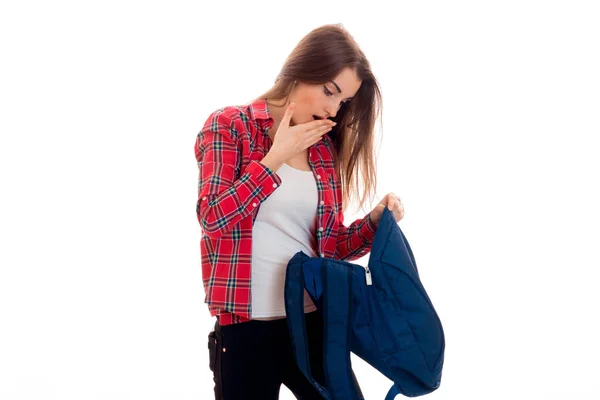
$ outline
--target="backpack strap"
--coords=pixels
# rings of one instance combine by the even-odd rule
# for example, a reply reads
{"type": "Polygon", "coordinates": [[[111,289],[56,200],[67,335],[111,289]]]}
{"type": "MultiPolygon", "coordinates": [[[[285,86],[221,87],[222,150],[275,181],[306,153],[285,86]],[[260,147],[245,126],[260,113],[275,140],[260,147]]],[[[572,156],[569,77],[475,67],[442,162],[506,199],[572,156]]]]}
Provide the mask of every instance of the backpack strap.
{"type": "Polygon", "coordinates": [[[313,378],[310,368],[304,311],[304,293],[305,285],[302,261],[292,259],[287,267],[285,282],[285,305],[287,322],[295,360],[300,370],[309,381],[320,393],[326,399],[330,399],[329,392],[313,378]]]}
{"type": "Polygon", "coordinates": [[[358,386],[351,368],[350,353],[350,346],[352,315],[352,269],[337,263],[329,263],[323,259],[319,263],[318,268],[304,268],[303,262],[290,262],[287,269],[285,286],[286,308],[286,315],[295,358],[299,368],[312,385],[316,388],[325,399],[332,400],[364,400],[358,390],[358,386]],[[310,368],[304,313],[304,300],[305,278],[312,283],[321,281],[323,287],[322,294],[323,307],[324,350],[323,358],[327,389],[315,381],[311,373],[310,368]]]}
{"type": "Polygon", "coordinates": [[[390,389],[387,394],[385,398],[385,400],[394,400],[396,396],[397,395],[401,393],[395,383],[390,389]]]}
{"type": "Polygon", "coordinates": [[[325,260],[320,269],[324,288],[323,295],[324,341],[324,365],[327,385],[332,394],[331,399],[360,399],[364,399],[357,390],[357,385],[352,371],[350,355],[351,351],[352,321],[352,267],[338,263],[330,263],[325,260]]]}

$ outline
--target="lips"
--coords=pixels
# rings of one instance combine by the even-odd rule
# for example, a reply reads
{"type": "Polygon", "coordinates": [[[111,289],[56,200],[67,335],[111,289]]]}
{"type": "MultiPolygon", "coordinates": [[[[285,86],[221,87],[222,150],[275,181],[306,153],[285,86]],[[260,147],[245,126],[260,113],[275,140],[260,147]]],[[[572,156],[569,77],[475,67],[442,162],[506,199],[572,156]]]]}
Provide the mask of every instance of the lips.
{"type": "Polygon", "coordinates": [[[318,120],[326,119],[323,117],[321,117],[317,115],[313,115],[313,119],[318,120]]]}

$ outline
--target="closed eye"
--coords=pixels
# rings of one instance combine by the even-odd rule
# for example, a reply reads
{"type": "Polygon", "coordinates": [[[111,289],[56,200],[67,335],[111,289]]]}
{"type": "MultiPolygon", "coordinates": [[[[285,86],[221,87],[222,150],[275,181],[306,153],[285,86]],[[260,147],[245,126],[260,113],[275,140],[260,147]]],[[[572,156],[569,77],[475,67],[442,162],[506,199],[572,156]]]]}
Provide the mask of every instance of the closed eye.
{"type": "MultiPolygon", "coordinates": [[[[333,94],[325,85],[324,87],[324,92],[326,96],[332,96],[333,94]]],[[[340,106],[344,105],[347,102],[343,101],[341,103],[340,101],[340,106]]]]}

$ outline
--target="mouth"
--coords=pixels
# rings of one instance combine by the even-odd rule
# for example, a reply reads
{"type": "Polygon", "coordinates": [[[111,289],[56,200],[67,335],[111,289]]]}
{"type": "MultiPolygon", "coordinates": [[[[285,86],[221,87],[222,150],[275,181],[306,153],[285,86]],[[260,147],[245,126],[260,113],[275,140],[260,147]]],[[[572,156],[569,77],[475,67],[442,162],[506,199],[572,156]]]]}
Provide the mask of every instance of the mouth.
{"type": "Polygon", "coordinates": [[[325,119],[325,117],[321,117],[317,115],[313,115],[313,119],[316,120],[320,120],[325,119]]]}

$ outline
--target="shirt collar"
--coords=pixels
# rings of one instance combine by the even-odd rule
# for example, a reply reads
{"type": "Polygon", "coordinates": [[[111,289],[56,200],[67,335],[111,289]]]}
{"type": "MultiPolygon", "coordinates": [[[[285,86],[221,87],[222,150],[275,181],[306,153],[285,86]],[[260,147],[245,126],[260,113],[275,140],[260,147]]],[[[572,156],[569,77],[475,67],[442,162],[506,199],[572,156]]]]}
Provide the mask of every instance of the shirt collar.
{"type": "Polygon", "coordinates": [[[259,99],[249,104],[249,110],[251,118],[257,121],[262,129],[270,128],[273,126],[274,122],[273,118],[270,112],[269,112],[266,100],[262,99],[259,99]]]}

